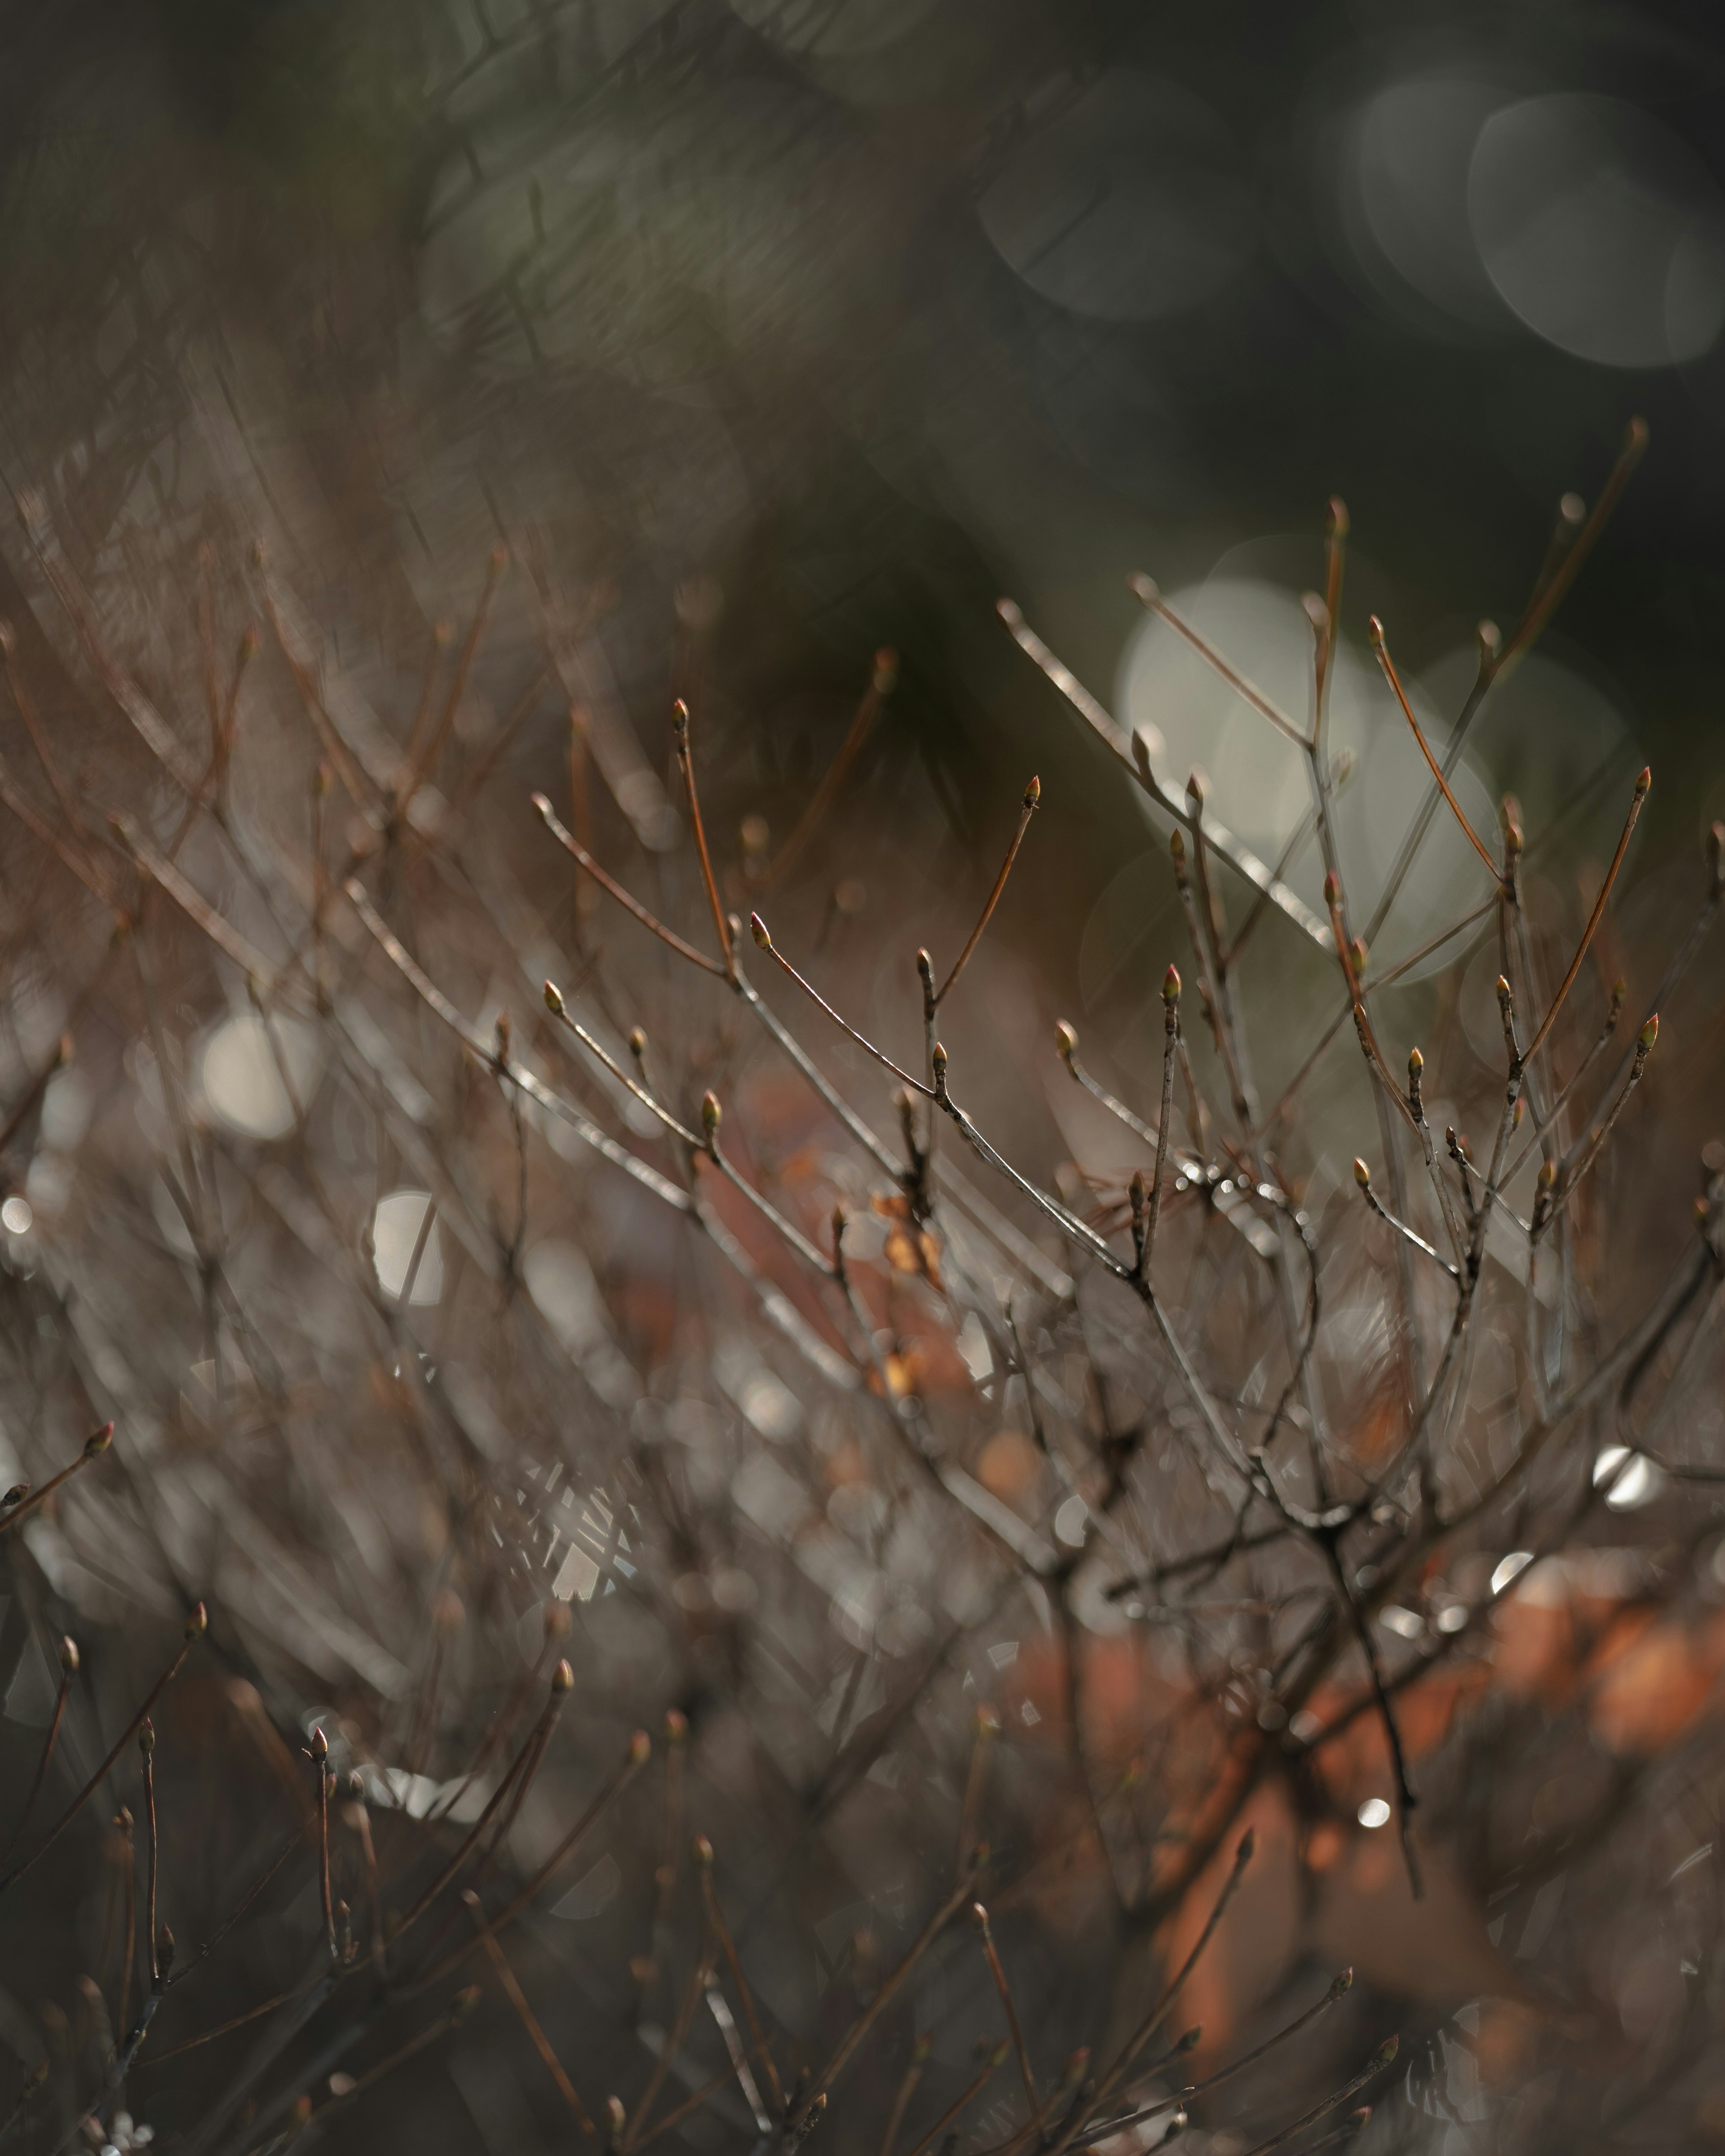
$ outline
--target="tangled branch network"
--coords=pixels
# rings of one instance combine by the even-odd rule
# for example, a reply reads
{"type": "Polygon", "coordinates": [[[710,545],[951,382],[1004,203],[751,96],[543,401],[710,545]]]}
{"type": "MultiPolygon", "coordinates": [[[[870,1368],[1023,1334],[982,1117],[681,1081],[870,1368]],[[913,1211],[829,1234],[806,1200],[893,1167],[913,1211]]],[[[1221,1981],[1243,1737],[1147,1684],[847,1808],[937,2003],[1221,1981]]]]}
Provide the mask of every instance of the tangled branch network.
{"type": "MultiPolygon", "coordinates": [[[[24,504],[33,570],[59,613],[29,647],[8,630],[3,654],[32,770],[3,767],[17,1078],[0,1152],[8,1163],[8,1441],[43,1481],[0,1513],[0,1553],[59,1665],[0,1863],[0,1922],[69,1896],[100,1812],[108,1910],[84,1996],[90,2026],[26,2064],[7,2129],[22,2147],[141,2146],[134,2106],[198,2152],[279,2150],[374,2110],[416,2058],[482,2116],[476,2010],[515,2031],[540,2099],[619,2153],[675,2133],[789,2149],[818,2129],[885,2155],[1132,2148],[1238,2120],[1234,2148],[1348,2139],[1399,2039],[1383,2027],[1397,1985],[1312,1969],[1294,1932],[1253,1985],[1214,1989],[1255,1871],[1315,1896],[1392,1820],[1400,1845],[1385,1924],[1452,1892],[1487,1754],[1494,1656],[1530,1580],[1558,1575],[1636,1477],[1697,1502],[1665,1559],[1669,1579],[1717,1535],[1698,1492],[1720,1469],[1688,1404],[1715,1369],[1725,1279],[1725,1174],[1710,1160],[1681,1249],[1625,1257],[1611,1175],[1672,997],[1725,894],[1716,826],[1693,917],[1649,996],[1592,978],[1651,776],[1624,774],[1621,831],[1582,921],[1560,933],[1528,903],[1529,844],[1507,798],[1498,829],[1471,821],[1455,783],[1471,732],[1579,575],[1645,444],[1634,429],[1592,516],[1571,517],[1507,636],[1482,625],[1476,681],[1440,753],[1427,738],[1379,623],[1369,647],[1428,770],[1425,793],[1368,916],[1351,901],[1328,738],[1348,522],[1329,523],[1302,720],[1257,690],[1146,578],[1138,599],[1297,751],[1310,809],[1272,869],[1219,819],[1199,773],[1172,781],[1004,600],[1002,619],[1165,828],[1184,947],[1158,957],[1160,1063],[1117,1096],[1062,1020],[1055,1055],[1118,1151],[1054,1173],[974,1103],[985,1087],[945,1040],[1043,801],[1032,778],[996,875],[950,957],[916,951],[896,1055],[844,956],[851,906],[778,904],[844,824],[895,665],[878,660],[829,767],[776,854],[747,819],[739,864],[708,833],[690,706],[670,725],[678,809],[638,750],[596,719],[587,633],[531,574],[546,648],[512,715],[479,737],[460,721],[511,558],[499,549],[465,634],[434,640],[411,721],[396,735],[340,666],[282,576],[201,557],[191,624],[155,630],[203,678],[207,738],[193,745],[56,538],[45,500],[24,504]],[[1397,981],[1496,945],[1496,1070],[1391,1039],[1397,981]],[[1454,819],[1478,859],[1474,902],[1387,968],[1375,950],[1437,816],[1454,819]],[[1357,1044],[1355,1194],[1314,1203],[1299,1116],[1325,1057],[1357,1044]],[[1273,937],[1325,1023],[1298,1068],[1255,1025],[1245,966],[1273,937]],[[568,706],[568,799],[499,800],[547,685],[568,706]],[[105,1707],[63,1623],[183,1632],[141,1695],[110,1650],[105,1707]],[[32,668],[51,667],[80,696],[102,754],[80,767],[39,718],[32,668]],[[567,2004],[559,1926],[597,1924],[585,2005],[567,2004]],[[194,1727],[223,1731],[223,1791],[195,1787],[194,1727]],[[1205,1983],[1223,2003],[1208,2045],[1172,2018],[1205,1983]],[[1428,1100],[1474,1098],[1478,1147],[1428,1100]],[[1289,880],[1316,843],[1322,910],[1289,880]],[[860,1908],[841,1940],[809,1908],[860,1908]]],[[[1532,1897],[1591,1851],[1679,1755],[1630,1732],[1589,1816],[1481,1843],[1474,1891],[1532,1897]]],[[[1571,1714],[1598,1718],[1599,1670],[1580,1669],[1571,1714]]]]}

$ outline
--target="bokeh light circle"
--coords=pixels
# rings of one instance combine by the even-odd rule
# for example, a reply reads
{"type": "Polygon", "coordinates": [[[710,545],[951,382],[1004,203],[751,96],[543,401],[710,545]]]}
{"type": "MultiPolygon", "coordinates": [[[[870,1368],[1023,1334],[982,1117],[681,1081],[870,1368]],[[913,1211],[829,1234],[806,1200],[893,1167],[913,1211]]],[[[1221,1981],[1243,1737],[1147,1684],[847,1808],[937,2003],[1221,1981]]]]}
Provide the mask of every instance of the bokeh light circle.
{"type": "Polygon", "coordinates": [[[1614,99],[1562,93],[1520,100],[1491,115],[1481,129],[1468,170],[1468,216],[1483,268],[1507,305],[1527,327],[1558,348],[1599,364],[1640,369],[1692,360],[1712,346],[1725,323],[1725,206],[1708,175],[1677,137],[1640,110],[1614,99]]]}

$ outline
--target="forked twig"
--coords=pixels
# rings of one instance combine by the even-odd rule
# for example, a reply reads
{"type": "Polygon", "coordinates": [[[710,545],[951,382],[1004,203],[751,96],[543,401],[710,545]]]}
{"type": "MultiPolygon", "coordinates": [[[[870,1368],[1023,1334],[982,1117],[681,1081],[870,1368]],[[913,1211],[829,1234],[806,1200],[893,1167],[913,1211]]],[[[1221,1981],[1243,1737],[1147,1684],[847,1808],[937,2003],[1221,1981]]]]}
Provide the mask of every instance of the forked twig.
{"type": "Polygon", "coordinates": [[[549,800],[542,793],[533,793],[532,803],[549,831],[577,862],[578,866],[634,918],[683,958],[718,978],[726,978],[725,968],[690,945],[645,909],[619,885],[614,880],[558,819],[549,800]]]}

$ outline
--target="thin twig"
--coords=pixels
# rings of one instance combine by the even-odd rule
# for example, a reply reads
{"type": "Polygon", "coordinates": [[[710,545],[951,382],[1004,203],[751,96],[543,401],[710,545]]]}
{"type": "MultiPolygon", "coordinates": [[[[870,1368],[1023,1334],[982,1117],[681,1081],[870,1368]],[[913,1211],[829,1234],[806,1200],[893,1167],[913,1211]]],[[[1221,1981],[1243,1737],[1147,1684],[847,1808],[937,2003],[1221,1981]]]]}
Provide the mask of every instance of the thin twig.
{"type": "Polygon", "coordinates": [[[937,1009],[957,983],[986,929],[1002,895],[1033,815],[1040,804],[1041,791],[1039,777],[1032,776],[1023,798],[1019,821],[1001,867],[974,928],[945,981],[933,997],[937,1009]]]}
{"type": "Polygon", "coordinates": [[[1544,1018],[1524,1053],[1523,1062],[1531,1062],[1549,1033],[1575,980],[1600,923],[1651,782],[1651,768],[1644,767],[1635,782],[1632,803],[1615,850],[1586,926],[1567,972],[1554,996],[1544,1018]]]}
{"type": "Polygon", "coordinates": [[[551,2075],[578,2127],[590,2138],[597,2138],[598,2130],[536,2019],[506,1954],[486,1922],[478,1894],[470,1888],[463,1891],[462,1899],[477,1929],[482,1946],[506,1994],[539,2056],[551,2075]]]}
{"type": "Polygon", "coordinates": [[[195,1641],[203,1635],[208,1626],[204,1605],[199,1602],[187,1623],[182,1644],[175,1656],[126,1725],[104,1759],[33,1853],[0,1880],[0,1895],[7,1892],[33,1868],[53,1845],[105,1779],[157,1702],[178,1673],[195,1641]]]}
{"type": "Polygon", "coordinates": [[[1381,667],[1436,783],[1461,827],[1494,878],[1501,879],[1502,870],[1478,836],[1455,797],[1416,719],[1390,656],[1381,621],[1373,614],[1368,626],[1369,639],[1381,667]]]}
{"type": "Polygon", "coordinates": [[[547,797],[536,792],[532,797],[533,804],[553,837],[563,846],[585,873],[637,920],[680,957],[719,978],[726,978],[726,968],[694,948],[654,916],[608,875],[557,818],[547,797]]]}
{"type": "Polygon", "coordinates": [[[720,897],[701,813],[690,742],[690,715],[687,705],[680,699],[673,708],[673,732],[675,752],[685,786],[699,861],[723,959],[726,978],[734,979],[732,933],[728,919],[720,897]]]}

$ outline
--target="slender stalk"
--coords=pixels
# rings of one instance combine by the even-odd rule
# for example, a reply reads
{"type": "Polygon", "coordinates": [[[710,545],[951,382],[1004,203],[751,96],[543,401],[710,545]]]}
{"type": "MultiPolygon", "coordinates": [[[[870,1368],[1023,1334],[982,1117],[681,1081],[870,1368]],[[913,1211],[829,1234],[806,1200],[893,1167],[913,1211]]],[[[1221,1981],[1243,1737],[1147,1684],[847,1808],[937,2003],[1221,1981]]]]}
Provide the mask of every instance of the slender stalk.
{"type": "Polygon", "coordinates": [[[114,1425],[110,1421],[95,1432],[86,1441],[79,1456],[40,1486],[28,1491],[0,1521],[0,1538],[13,1531],[22,1520],[30,1516],[67,1482],[106,1453],[111,1444],[114,1425]]]}
{"type": "Polygon", "coordinates": [[[32,1854],[0,1880],[0,1894],[5,1893],[30,1871],[54,1845],[102,1783],[157,1702],[178,1673],[193,1644],[207,1630],[207,1614],[201,1601],[187,1623],[182,1645],[167,1670],[153,1686],[99,1766],[32,1854]]]}
{"type": "Polygon", "coordinates": [[[153,1722],[146,1713],[141,1722],[138,1733],[146,1839],[146,1943],[150,1958],[151,1989],[158,1987],[162,1976],[156,1953],[158,1859],[158,1833],[153,1775],[153,1757],[156,1740],[153,1722]]]}
{"type": "Polygon", "coordinates": [[[756,945],[769,955],[811,1001],[850,1038],[906,1086],[927,1100],[936,1098],[933,1088],[914,1077],[849,1024],[835,1009],[824,998],[779,951],[758,912],[750,914],[750,926],[756,945]]]}
{"type": "Polygon", "coordinates": [[[23,1810],[0,1855],[8,1854],[27,1824],[53,1759],[64,1716],[72,1682],[80,1668],[80,1653],[75,1643],[68,1636],[61,1640],[59,1652],[61,1676],[47,1734],[23,1810]]]}
{"type": "Polygon", "coordinates": [[[956,984],[986,929],[1002,895],[1032,818],[1040,802],[1040,778],[1032,776],[1023,798],[1019,819],[1003,864],[978,921],[952,968],[933,998],[937,1009],[956,984]]]}
{"type": "Polygon", "coordinates": [[[875,655],[870,682],[837,753],[778,854],[757,880],[758,888],[768,889],[789,872],[829,813],[883,702],[896,682],[898,654],[884,646],[875,655]]]}
{"type": "Polygon", "coordinates": [[[1434,778],[1463,831],[1494,878],[1501,879],[1502,869],[1478,836],[1457,800],[1414,716],[1389,653],[1383,626],[1377,615],[1372,616],[1369,625],[1369,637],[1375,654],[1434,778]]]}
{"type": "Polygon", "coordinates": [[[938,2143],[953,2122],[965,2111],[1004,2061],[1009,2054],[1009,2046],[1002,2042],[988,2052],[975,2076],[915,2146],[910,2156],[923,2156],[938,2143]]]}
{"type": "Polygon", "coordinates": [[[569,830],[562,825],[545,794],[535,793],[531,802],[552,836],[563,846],[585,873],[645,927],[685,960],[720,978],[726,978],[726,968],[693,947],[653,916],[608,875],[569,830]]]}
{"type": "Polygon", "coordinates": [[[670,2029],[665,2038],[647,2084],[626,2126],[619,2145],[623,2151],[630,2151],[638,2139],[683,2044],[711,1971],[711,1949],[710,1944],[698,1955],[670,2029]]]}
{"type": "Polygon", "coordinates": [[[1651,782],[1651,768],[1645,767],[1636,778],[1631,805],[1615,850],[1584,931],[1566,973],[1538,1029],[1525,1052],[1523,1061],[1530,1062],[1548,1035],[1575,980],[1599,926],[1651,782]]]}
{"type": "Polygon", "coordinates": [[[1266,2156],[1352,2097],[1396,2058],[1399,2045],[1398,2039],[1393,2035],[1384,2041],[1366,2066],[1342,2087],[1294,2121],[1281,2128],[1249,2153],[1250,2156],[1266,2156]]]}
{"type": "Polygon", "coordinates": [[[561,1661],[554,1670],[545,1707],[473,1825],[431,1882],[416,1899],[395,1928],[393,1937],[398,1943],[454,1878],[501,1807],[504,1804],[530,1760],[536,1760],[542,1743],[573,1684],[572,1671],[567,1661],[561,1661]]]}
{"type": "Polygon", "coordinates": [[[761,2058],[775,2111],[783,2112],[785,2097],[775,2062],[761,2027],[752,1994],[742,1970],[735,1943],[719,1903],[713,1874],[713,1853],[711,1843],[705,1835],[696,1838],[694,1851],[707,1924],[716,1939],[740,1997],[751,2039],[752,2053],[761,2058]]]}
{"type": "Polygon", "coordinates": [[[725,978],[735,981],[735,968],[730,924],[720,896],[701,817],[690,741],[690,714],[687,706],[680,698],[673,708],[673,731],[675,752],[685,785],[699,861],[723,958],[725,978]]]}
{"type": "MultiPolygon", "coordinates": [[[[1198,1939],[1178,1971],[1102,2075],[1090,2107],[1093,2111],[1104,2108],[1128,2077],[1139,2055],[1164,2023],[1182,1989],[1208,1946],[1239,1888],[1255,1849],[1255,1835],[1250,1828],[1237,1846],[1234,1862],[1198,1939]]],[[[1070,2123],[1051,2145],[1048,2156],[1062,2156],[1076,2138],[1079,2128],[1070,2123]]]]}
{"type": "Polygon", "coordinates": [[[1029,2115],[1036,2116],[1040,2102],[1019,2016],[993,1936],[991,1926],[986,1906],[979,1901],[973,1905],[972,1914],[979,1931],[983,1951],[1008,2022],[1009,2036],[1024,2086],[1029,2115]]]}
{"type": "Polygon", "coordinates": [[[500,545],[493,549],[489,558],[482,591],[458,660],[444,707],[420,753],[408,758],[397,797],[398,811],[405,808],[422,783],[433,777],[449,732],[455,719],[488,619],[497,585],[508,561],[507,550],[500,545]]]}
{"type": "Polygon", "coordinates": [[[907,2067],[898,2085],[879,2148],[878,2156],[894,2156],[895,2145],[902,2121],[932,2051],[932,2038],[923,2033],[914,2040],[907,2067]]]}
{"type": "Polygon", "coordinates": [[[471,1889],[464,1890],[462,1899],[479,1933],[480,1942],[499,1982],[530,2040],[582,2132],[591,2139],[597,2139],[598,2130],[536,2017],[505,1953],[486,1922],[478,1894],[471,1889]]]}
{"type": "Polygon", "coordinates": [[[1310,746],[1308,736],[1261,691],[1233,667],[1203,636],[1167,605],[1153,580],[1141,572],[1129,578],[1129,585],[1143,606],[1170,625],[1240,697],[1285,737],[1303,749],[1310,746]]]}
{"type": "Polygon", "coordinates": [[[951,1894],[935,1910],[900,1964],[883,1981],[871,1999],[817,2072],[792,2119],[793,2127],[809,2116],[816,2099],[824,2095],[845,2070],[886,2008],[951,1919],[971,1897],[978,1860],[976,1855],[951,1894]]]}

